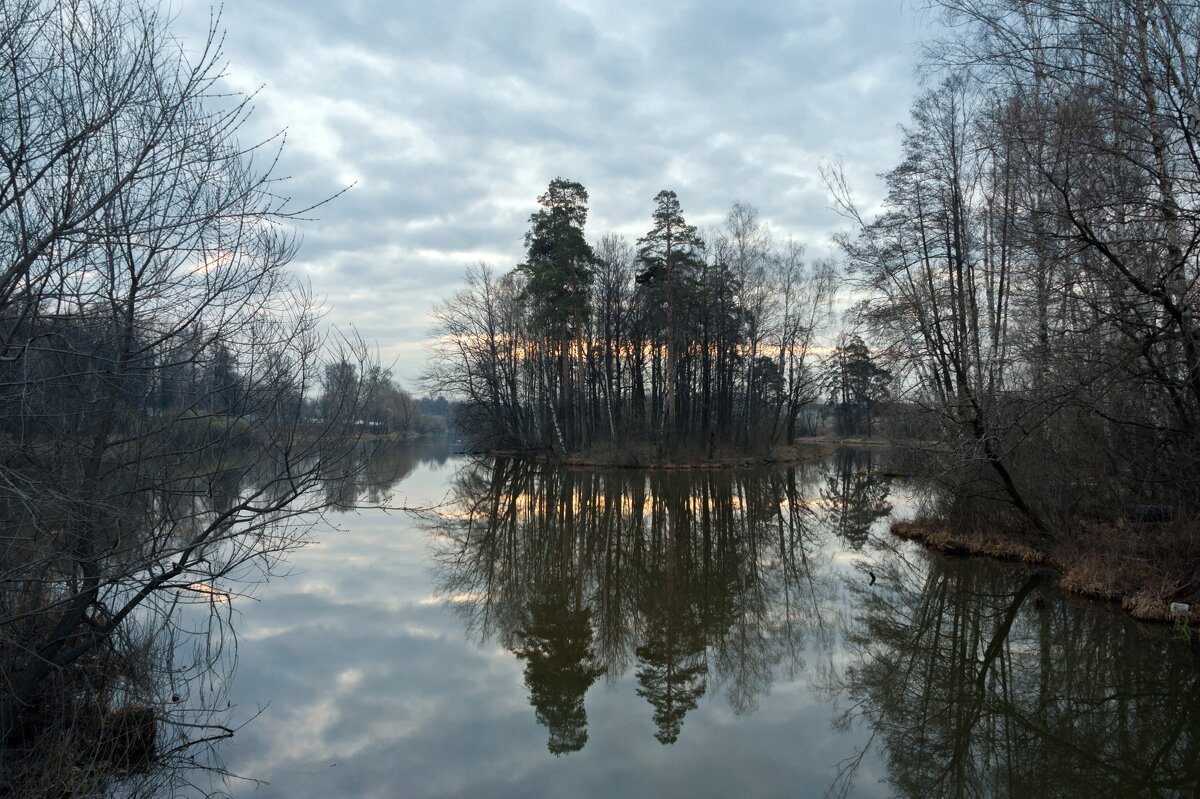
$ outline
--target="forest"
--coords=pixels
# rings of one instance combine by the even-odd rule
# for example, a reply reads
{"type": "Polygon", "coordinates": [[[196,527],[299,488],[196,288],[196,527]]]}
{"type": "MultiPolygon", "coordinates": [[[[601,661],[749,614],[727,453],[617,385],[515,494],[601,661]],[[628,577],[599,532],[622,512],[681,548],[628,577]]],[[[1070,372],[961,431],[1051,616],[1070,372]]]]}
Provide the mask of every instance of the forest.
{"type": "MultiPolygon", "coordinates": [[[[580,181],[556,176],[531,204],[520,264],[470,266],[463,287],[439,305],[422,401],[413,400],[355,331],[334,329],[295,264],[299,231],[335,194],[293,202],[276,170],[284,135],[252,136],[253,97],[227,87],[219,14],[186,50],[171,29],[170,10],[148,0],[17,0],[0,4],[0,620],[0,795],[92,795],[156,762],[188,761],[234,730],[177,698],[208,677],[222,643],[200,648],[189,677],[169,666],[180,644],[180,609],[207,614],[218,634],[234,585],[267,575],[305,542],[325,512],[389,502],[385,491],[359,493],[381,449],[403,436],[439,428],[421,409],[456,409],[467,447],[499,455],[495,467],[463,476],[490,505],[525,495],[560,497],[520,524],[446,528],[488,560],[525,566],[505,549],[529,528],[529,549],[545,564],[577,545],[550,528],[560,518],[607,518],[628,502],[640,509],[613,540],[654,566],[636,575],[639,639],[624,647],[663,744],[674,741],[706,687],[701,652],[727,646],[723,635],[697,625],[680,651],[654,636],[674,625],[673,597],[728,626],[729,610],[710,603],[703,580],[755,587],[739,570],[760,565],[757,555],[711,562],[690,547],[697,508],[681,490],[652,502],[643,528],[643,477],[587,480],[509,455],[604,465],[750,465],[792,459],[805,438],[891,440],[905,445],[894,476],[922,479],[916,519],[892,529],[958,551],[979,551],[1061,568],[1064,588],[1123,603],[1143,619],[1195,620],[1200,598],[1200,4],[1162,0],[930,0],[944,33],[925,48],[922,88],[902,129],[899,161],[882,176],[886,195],[866,200],[837,161],[821,170],[842,227],[830,231],[832,257],[813,257],[766,212],[740,200],[709,230],[689,222],[681,192],[646,185],[647,214],[637,239],[588,231],[589,191],[580,181]],[[679,706],[659,700],[690,681],[679,706]],[[982,546],[953,536],[982,530],[982,546]]],[[[561,630],[547,614],[565,594],[523,597],[532,623],[505,630],[555,752],[581,748],[587,728],[575,702],[611,663],[584,665],[561,718],[541,691],[561,631],[575,649],[591,647],[583,614],[561,630]]],[[[798,518],[803,499],[778,474],[764,484],[763,525],[698,532],[700,543],[763,538],[798,518]]],[[[859,673],[864,711],[886,722],[897,750],[911,739],[894,695],[895,674],[884,668],[859,673]]],[[[823,520],[859,550],[885,503],[864,484],[857,513],[823,520]]],[[[730,517],[756,487],[728,469],[701,486],[706,505],[730,517]]],[[[832,508],[861,476],[847,467],[821,499],[832,508]]],[[[892,616],[864,628],[863,648],[892,631],[892,616]]],[[[582,588],[585,570],[544,572],[582,588]]]]}
{"type": "MultiPolygon", "coordinates": [[[[942,0],[953,37],[938,44],[929,57],[941,80],[917,99],[904,132],[902,162],[885,175],[888,189],[885,212],[869,219],[857,210],[843,176],[830,169],[833,193],[857,229],[840,238],[849,285],[861,296],[848,317],[884,352],[911,397],[933,422],[953,491],[951,515],[964,523],[1002,511],[1039,533],[1076,532],[1086,520],[1186,521],[1198,511],[1197,459],[1200,455],[1200,331],[1197,327],[1200,227],[1199,8],[1187,3],[1019,3],[942,0]]],[[[1196,536],[1177,532],[1169,543],[1172,563],[1195,562],[1196,536]]]]}

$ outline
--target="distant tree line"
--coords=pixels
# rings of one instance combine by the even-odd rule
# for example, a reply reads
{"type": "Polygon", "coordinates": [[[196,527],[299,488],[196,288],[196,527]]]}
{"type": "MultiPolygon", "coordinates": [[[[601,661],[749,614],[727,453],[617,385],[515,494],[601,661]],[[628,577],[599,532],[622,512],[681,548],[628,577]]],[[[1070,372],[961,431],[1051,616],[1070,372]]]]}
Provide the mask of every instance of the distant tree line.
{"type": "Polygon", "coordinates": [[[807,264],[796,241],[776,244],[754,208],[737,202],[721,228],[705,236],[687,223],[675,192],[663,191],[656,196],[648,232],[635,243],[610,233],[592,245],[585,236],[588,194],[581,184],[559,178],[550,183],[526,235],[526,261],[502,275],[482,264],[469,269],[464,288],[436,309],[438,337],[426,387],[464,399],[471,430],[486,445],[576,452],[601,444],[648,441],[661,452],[689,448],[711,454],[719,446],[751,451],[794,441],[805,429],[804,408],[824,394],[820,359],[812,354],[816,336],[829,319],[836,274],[828,263],[807,264]]]}
{"type": "Polygon", "coordinates": [[[904,134],[902,162],[886,175],[888,192],[885,211],[872,219],[858,216],[836,169],[829,181],[861,227],[841,241],[860,297],[854,318],[888,354],[904,385],[934,423],[927,429],[957,455],[950,465],[957,496],[985,497],[1042,532],[1068,528],[1078,517],[1118,513],[1180,518],[1200,512],[1200,261],[1200,7],[1193,3],[1082,0],[936,0],[955,35],[935,48],[932,65],[950,76],[918,98],[904,134]]]}
{"type": "Polygon", "coordinates": [[[311,419],[337,418],[353,406],[357,424],[377,433],[420,435],[445,431],[445,423],[426,414],[421,403],[396,383],[390,370],[376,364],[370,364],[361,369],[356,364],[343,360],[324,365],[320,381],[319,391],[308,397],[305,406],[307,417],[311,419]]]}

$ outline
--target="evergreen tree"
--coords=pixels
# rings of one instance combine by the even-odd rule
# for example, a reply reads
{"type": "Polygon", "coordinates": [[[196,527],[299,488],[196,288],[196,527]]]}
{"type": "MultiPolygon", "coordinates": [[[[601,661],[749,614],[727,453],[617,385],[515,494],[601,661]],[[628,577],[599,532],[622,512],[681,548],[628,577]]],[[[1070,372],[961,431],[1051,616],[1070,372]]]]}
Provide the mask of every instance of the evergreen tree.
{"type": "MultiPolygon", "coordinates": [[[[582,356],[582,331],[590,310],[590,289],[598,259],[582,233],[587,215],[588,192],[580,183],[556,177],[538,199],[541,209],[530,217],[531,227],[525,238],[527,260],[518,269],[526,275],[525,295],[531,304],[533,328],[549,343],[556,345],[559,371],[557,416],[552,419],[560,445],[564,450],[577,443],[572,384],[572,340],[577,340],[576,355],[582,356]]],[[[548,375],[543,382],[543,390],[549,395],[548,375]]]]}
{"type": "Polygon", "coordinates": [[[871,434],[871,419],[875,405],[887,396],[892,376],[890,371],[877,365],[871,355],[867,346],[859,336],[853,335],[833,352],[828,361],[829,372],[827,380],[835,416],[835,429],[841,435],[871,434]]]}
{"type": "Polygon", "coordinates": [[[546,192],[537,199],[542,208],[530,217],[531,228],[525,236],[526,260],[520,267],[527,277],[526,292],[531,303],[534,323],[541,330],[562,336],[573,332],[589,317],[589,292],[597,262],[596,256],[584,236],[587,213],[588,192],[580,183],[557,177],[550,183],[546,192]]]}
{"type": "Polygon", "coordinates": [[[667,433],[675,433],[677,414],[677,379],[682,321],[689,302],[696,292],[699,274],[703,267],[700,255],[705,247],[695,227],[686,223],[675,191],[663,190],[655,197],[654,225],[646,235],[638,240],[638,259],[643,268],[636,276],[637,283],[648,287],[650,291],[662,297],[665,310],[665,325],[666,363],[664,420],[667,433]]]}

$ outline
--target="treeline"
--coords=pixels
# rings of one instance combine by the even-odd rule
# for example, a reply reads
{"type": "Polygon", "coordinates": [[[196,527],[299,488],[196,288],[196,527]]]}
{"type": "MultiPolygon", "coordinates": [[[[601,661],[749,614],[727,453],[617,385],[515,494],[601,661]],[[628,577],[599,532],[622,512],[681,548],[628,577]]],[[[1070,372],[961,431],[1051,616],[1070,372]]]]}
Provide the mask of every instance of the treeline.
{"type": "MultiPolygon", "coordinates": [[[[1195,3],[937,0],[955,37],[938,45],[932,65],[952,75],[917,99],[903,141],[903,161],[887,174],[887,209],[841,242],[862,299],[854,316],[889,354],[911,395],[931,414],[955,458],[949,467],[960,521],[981,506],[962,497],[993,499],[1038,530],[1067,529],[1082,517],[1122,515],[1184,519],[1200,511],[1200,329],[1197,325],[1200,223],[1200,8],[1195,3]]],[[[829,175],[850,214],[855,212],[839,174],[829,175]]]]}
{"type": "Polygon", "coordinates": [[[150,423],[168,438],[205,439],[231,446],[254,444],[264,427],[252,422],[265,417],[278,422],[283,416],[302,423],[338,417],[382,433],[418,433],[436,431],[444,426],[421,412],[415,400],[394,381],[390,371],[374,364],[360,365],[341,357],[306,379],[291,368],[290,362],[245,348],[221,325],[210,327],[199,319],[180,326],[169,317],[149,315],[127,328],[109,310],[84,298],[53,298],[59,311],[47,314],[47,292],[35,296],[13,298],[0,317],[0,430],[14,446],[40,446],[78,436],[97,412],[96,400],[103,396],[115,428],[129,435],[150,423]]]}
{"type": "Polygon", "coordinates": [[[828,320],[836,276],[828,263],[807,264],[802,247],[791,239],[777,245],[753,207],[735,203],[721,228],[704,236],[686,221],[674,191],[658,193],[647,233],[634,244],[616,234],[603,235],[594,245],[585,238],[588,194],[581,184],[561,179],[552,180],[526,235],[526,260],[503,275],[482,264],[469,270],[464,288],[436,309],[438,339],[426,383],[431,391],[464,398],[470,428],[483,445],[574,452],[605,444],[650,443],[661,453],[688,448],[711,455],[720,446],[750,451],[793,440],[805,431],[805,407],[822,395],[822,370],[811,352],[816,334],[828,320]]]}
{"type": "Polygon", "coordinates": [[[318,391],[305,398],[304,408],[305,418],[315,420],[340,416],[351,410],[358,425],[379,433],[421,435],[445,432],[447,422],[426,412],[422,406],[430,404],[415,399],[394,380],[391,370],[372,363],[360,369],[356,364],[342,360],[324,366],[318,391]]]}

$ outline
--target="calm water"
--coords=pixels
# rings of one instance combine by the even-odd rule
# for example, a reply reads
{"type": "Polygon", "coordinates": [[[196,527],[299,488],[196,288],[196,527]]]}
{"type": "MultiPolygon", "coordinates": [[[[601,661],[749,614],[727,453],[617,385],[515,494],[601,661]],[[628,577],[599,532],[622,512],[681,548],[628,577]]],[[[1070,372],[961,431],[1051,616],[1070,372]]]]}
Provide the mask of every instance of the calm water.
{"type": "MultiPolygon", "coordinates": [[[[236,663],[225,677],[234,720],[249,722],[219,749],[228,770],[269,783],[231,782],[234,796],[274,797],[597,796],[1080,796],[1195,795],[1200,789],[1200,675],[1194,648],[1107,611],[1063,602],[1047,577],[973,561],[948,561],[889,539],[889,515],[912,512],[911,482],[880,476],[888,467],[879,454],[843,452],[823,463],[776,471],[698,472],[567,471],[527,462],[397,457],[376,475],[404,505],[441,507],[424,514],[346,513],[290,560],[293,574],[258,587],[255,601],[235,601],[236,663]]],[[[350,498],[367,486],[330,486],[350,498]]]]}

